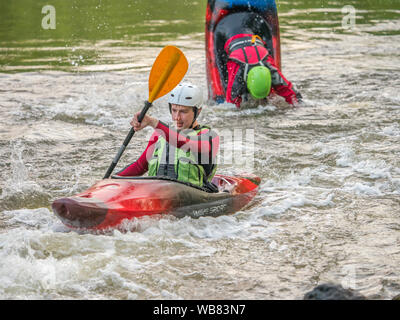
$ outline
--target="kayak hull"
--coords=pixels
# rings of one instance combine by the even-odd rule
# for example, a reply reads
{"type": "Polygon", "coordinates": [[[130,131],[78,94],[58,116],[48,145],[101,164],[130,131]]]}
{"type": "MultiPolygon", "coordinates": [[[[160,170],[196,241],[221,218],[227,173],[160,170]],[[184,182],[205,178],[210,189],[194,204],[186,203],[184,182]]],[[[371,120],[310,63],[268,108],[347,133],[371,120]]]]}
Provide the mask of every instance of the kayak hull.
{"type": "Polygon", "coordinates": [[[261,178],[251,175],[245,177],[239,176],[232,177],[220,175],[215,175],[213,182],[221,192],[212,193],[169,179],[124,177],[101,180],[85,191],[73,196],[55,200],[52,205],[53,211],[65,225],[71,228],[86,229],[104,229],[118,226],[125,220],[131,220],[135,218],[165,214],[173,215],[179,218],[186,216],[197,218],[203,216],[216,216],[233,213],[243,208],[253,199],[257,192],[261,178]]]}
{"type": "Polygon", "coordinates": [[[260,28],[254,28],[253,32],[259,35],[267,44],[268,49],[274,59],[276,65],[281,70],[281,59],[280,38],[278,14],[275,0],[208,0],[206,12],[205,43],[206,41],[206,70],[208,86],[208,97],[210,101],[221,103],[225,102],[226,85],[227,81],[225,52],[223,48],[224,42],[219,37],[217,30],[218,25],[228,18],[231,15],[238,15],[241,13],[251,13],[257,15],[257,19],[267,26],[264,33],[260,28]]]}

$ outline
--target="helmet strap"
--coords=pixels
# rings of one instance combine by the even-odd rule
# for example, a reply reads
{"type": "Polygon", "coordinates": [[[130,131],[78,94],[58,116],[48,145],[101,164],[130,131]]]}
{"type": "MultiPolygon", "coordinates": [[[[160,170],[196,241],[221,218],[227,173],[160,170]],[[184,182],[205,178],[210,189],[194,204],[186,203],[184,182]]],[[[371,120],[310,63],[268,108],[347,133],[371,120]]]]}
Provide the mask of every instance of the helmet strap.
{"type": "Polygon", "coordinates": [[[249,66],[248,58],[245,50],[243,49],[245,48],[241,48],[242,51],[245,59],[245,65],[243,79],[246,83],[247,81],[247,77],[249,66]]]}
{"type": "Polygon", "coordinates": [[[249,69],[249,64],[247,63],[245,64],[244,73],[243,79],[246,83],[247,81],[247,77],[249,69]]]}
{"type": "Polygon", "coordinates": [[[197,107],[193,107],[194,117],[194,118],[189,128],[192,128],[194,123],[195,123],[196,119],[197,119],[198,115],[199,114],[198,109],[197,107]]]}

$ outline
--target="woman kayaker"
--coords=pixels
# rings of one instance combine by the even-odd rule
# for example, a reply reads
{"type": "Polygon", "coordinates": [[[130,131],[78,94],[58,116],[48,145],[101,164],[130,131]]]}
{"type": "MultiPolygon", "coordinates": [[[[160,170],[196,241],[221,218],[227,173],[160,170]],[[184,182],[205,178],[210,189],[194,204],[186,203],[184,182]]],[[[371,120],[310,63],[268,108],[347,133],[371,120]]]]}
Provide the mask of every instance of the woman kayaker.
{"type": "Polygon", "coordinates": [[[196,121],[202,110],[203,95],[201,89],[192,84],[187,83],[178,85],[170,94],[168,100],[169,108],[176,130],[156,118],[146,115],[139,124],[138,118],[141,112],[136,113],[130,123],[136,132],[148,126],[152,126],[155,130],[145,150],[138,160],[116,174],[120,176],[140,176],[147,172],[149,176],[165,176],[194,185],[207,188],[211,191],[218,191],[211,181],[215,174],[216,168],[215,158],[219,148],[219,137],[209,126],[202,126],[196,121]]]}
{"type": "Polygon", "coordinates": [[[272,91],[285,98],[286,102],[295,106],[301,102],[301,94],[295,90],[291,82],[286,79],[280,71],[269,51],[266,42],[258,35],[254,31],[259,32],[263,29],[258,25],[262,19],[255,13],[242,12],[229,15],[221,20],[215,30],[217,42],[216,47],[223,49],[220,53],[222,57],[221,59],[227,71],[226,102],[234,103],[239,109],[242,102],[242,95],[249,93],[256,99],[264,99],[270,94],[272,86],[272,91]]]}

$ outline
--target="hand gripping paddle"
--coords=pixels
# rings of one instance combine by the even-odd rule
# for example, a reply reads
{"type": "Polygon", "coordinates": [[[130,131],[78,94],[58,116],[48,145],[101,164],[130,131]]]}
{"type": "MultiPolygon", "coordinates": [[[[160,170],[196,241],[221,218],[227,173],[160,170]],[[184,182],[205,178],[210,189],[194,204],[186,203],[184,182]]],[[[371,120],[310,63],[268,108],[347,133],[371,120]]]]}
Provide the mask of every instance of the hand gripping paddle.
{"type": "MultiPolygon", "coordinates": [[[[150,72],[149,81],[149,98],[146,102],[137,120],[141,122],[148,110],[152,105],[153,101],[163,96],[176,87],[183,78],[187,71],[188,67],[188,63],[186,58],[182,52],[177,48],[173,46],[165,46],[157,57],[150,72]]],[[[135,132],[132,127],[107,171],[103,179],[109,178],[111,174],[135,132]]]]}

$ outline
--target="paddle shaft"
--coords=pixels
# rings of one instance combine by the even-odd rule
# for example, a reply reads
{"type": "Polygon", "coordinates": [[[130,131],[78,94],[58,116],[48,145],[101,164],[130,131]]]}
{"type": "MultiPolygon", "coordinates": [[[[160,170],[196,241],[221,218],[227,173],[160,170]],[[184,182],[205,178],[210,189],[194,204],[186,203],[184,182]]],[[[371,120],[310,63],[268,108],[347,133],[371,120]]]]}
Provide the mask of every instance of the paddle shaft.
{"type": "MultiPolygon", "coordinates": [[[[112,172],[116,166],[120,159],[127,146],[129,143],[135,132],[135,131],[132,126],[129,132],[119,150],[108,169],[103,179],[109,178],[112,172]]],[[[144,108],[142,109],[141,113],[138,118],[139,123],[142,121],[149,108],[150,108],[152,104],[148,101],[146,101],[145,104],[144,108]]]]}
{"type": "MultiPolygon", "coordinates": [[[[180,51],[175,51],[172,55],[168,57],[168,62],[163,71],[155,83],[154,87],[151,88],[149,94],[149,98],[141,112],[138,118],[139,123],[142,121],[149,108],[152,106],[152,102],[164,94],[166,94],[161,91],[167,87],[170,91],[182,78],[170,88],[168,84],[169,79],[175,67],[178,63],[180,59],[181,55],[180,51]]],[[[135,132],[132,127],[111,164],[106,173],[103,179],[109,178],[130,141],[133,136],[135,132]]]]}

